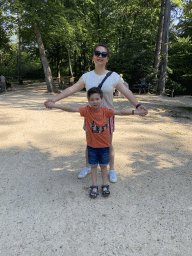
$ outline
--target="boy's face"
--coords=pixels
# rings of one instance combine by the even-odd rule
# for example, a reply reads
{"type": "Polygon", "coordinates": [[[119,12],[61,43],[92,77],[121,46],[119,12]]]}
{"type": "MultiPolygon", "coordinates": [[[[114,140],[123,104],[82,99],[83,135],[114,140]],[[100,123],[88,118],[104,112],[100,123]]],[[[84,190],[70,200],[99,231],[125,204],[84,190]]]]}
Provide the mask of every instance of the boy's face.
{"type": "Polygon", "coordinates": [[[93,93],[95,94],[91,94],[89,99],[88,100],[89,103],[93,109],[98,110],[99,110],[103,101],[101,98],[101,96],[97,93],[93,93]]]}

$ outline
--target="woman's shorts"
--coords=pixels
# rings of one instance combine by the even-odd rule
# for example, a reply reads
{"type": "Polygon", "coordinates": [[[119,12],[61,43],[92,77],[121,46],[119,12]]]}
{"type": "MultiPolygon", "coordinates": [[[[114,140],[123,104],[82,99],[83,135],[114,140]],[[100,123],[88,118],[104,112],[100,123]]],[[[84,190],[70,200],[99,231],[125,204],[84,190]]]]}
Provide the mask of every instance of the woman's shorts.
{"type": "MultiPolygon", "coordinates": [[[[113,115],[112,117],[108,118],[107,119],[109,130],[110,134],[112,134],[115,130],[115,116],[113,115]]],[[[86,132],[87,129],[86,126],[86,122],[84,118],[84,124],[83,128],[86,132]]]]}
{"type": "Polygon", "coordinates": [[[109,147],[101,148],[94,148],[87,146],[88,152],[88,162],[90,166],[97,166],[99,164],[101,166],[107,166],[109,163],[109,147]]]}

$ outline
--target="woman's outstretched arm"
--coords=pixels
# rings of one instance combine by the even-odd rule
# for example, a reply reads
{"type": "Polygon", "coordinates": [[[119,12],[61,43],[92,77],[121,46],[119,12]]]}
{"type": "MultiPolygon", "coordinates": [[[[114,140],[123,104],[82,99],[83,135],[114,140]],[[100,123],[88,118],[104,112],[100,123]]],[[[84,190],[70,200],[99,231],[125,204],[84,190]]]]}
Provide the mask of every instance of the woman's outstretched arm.
{"type": "Polygon", "coordinates": [[[66,106],[63,104],[56,104],[50,101],[49,101],[45,104],[47,105],[46,107],[50,109],[54,108],[63,110],[69,112],[79,112],[79,108],[74,107],[70,107],[66,106]]]}
{"type": "MultiPolygon", "coordinates": [[[[132,90],[130,90],[125,86],[121,80],[120,78],[119,81],[116,86],[117,90],[121,92],[132,104],[136,107],[139,103],[136,98],[131,91],[132,90]]],[[[140,105],[137,109],[140,115],[144,116],[144,115],[148,114],[148,110],[142,105],[140,105]]]]}
{"type": "Polygon", "coordinates": [[[75,83],[75,84],[67,88],[58,95],[53,96],[48,98],[45,102],[44,105],[48,108],[49,108],[46,103],[50,101],[55,103],[56,102],[62,99],[66,98],[71,95],[83,89],[85,85],[85,84],[82,77],[75,83]]]}

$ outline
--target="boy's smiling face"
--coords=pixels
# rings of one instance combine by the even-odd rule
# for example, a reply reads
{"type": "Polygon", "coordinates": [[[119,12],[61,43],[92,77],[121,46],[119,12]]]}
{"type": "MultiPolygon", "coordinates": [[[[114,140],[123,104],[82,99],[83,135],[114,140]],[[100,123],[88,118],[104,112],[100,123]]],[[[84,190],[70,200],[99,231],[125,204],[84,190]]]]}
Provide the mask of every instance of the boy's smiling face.
{"type": "Polygon", "coordinates": [[[94,94],[91,94],[89,99],[88,100],[89,103],[91,107],[95,110],[99,110],[102,104],[103,100],[100,95],[101,94],[96,93],[92,93],[94,94]]]}

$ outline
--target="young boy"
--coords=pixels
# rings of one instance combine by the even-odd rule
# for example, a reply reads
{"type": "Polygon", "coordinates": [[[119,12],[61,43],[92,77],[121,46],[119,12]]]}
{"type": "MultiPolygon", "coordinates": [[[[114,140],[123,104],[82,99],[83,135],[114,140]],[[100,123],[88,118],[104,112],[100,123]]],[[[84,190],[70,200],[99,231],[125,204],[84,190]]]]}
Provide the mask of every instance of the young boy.
{"type": "Polygon", "coordinates": [[[103,93],[101,89],[97,87],[94,87],[88,90],[87,95],[89,105],[82,108],[75,108],[57,104],[50,102],[46,103],[49,108],[56,108],[61,109],[65,111],[72,112],[80,112],[80,115],[84,117],[86,121],[87,133],[87,138],[88,160],[89,164],[91,167],[91,172],[92,184],[90,194],[90,198],[96,198],[98,194],[97,177],[97,165],[99,164],[101,168],[102,182],[103,182],[102,189],[102,196],[109,196],[110,192],[109,189],[109,185],[107,185],[107,166],[109,163],[109,156],[110,136],[107,122],[107,118],[113,115],[130,115],[139,114],[137,110],[128,111],[126,110],[115,110],[106,108],[105,106],[101,107],[103,99],[103,93]]]}

